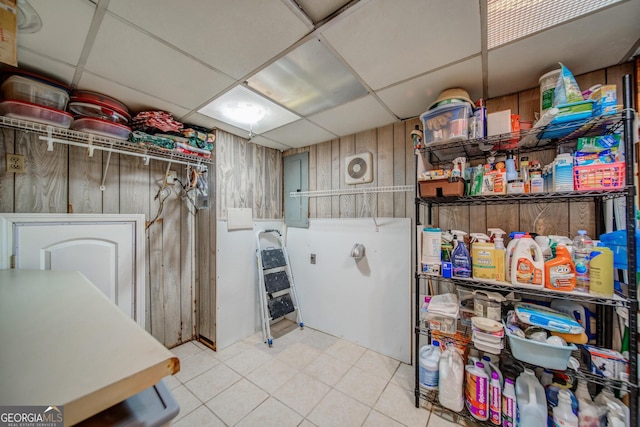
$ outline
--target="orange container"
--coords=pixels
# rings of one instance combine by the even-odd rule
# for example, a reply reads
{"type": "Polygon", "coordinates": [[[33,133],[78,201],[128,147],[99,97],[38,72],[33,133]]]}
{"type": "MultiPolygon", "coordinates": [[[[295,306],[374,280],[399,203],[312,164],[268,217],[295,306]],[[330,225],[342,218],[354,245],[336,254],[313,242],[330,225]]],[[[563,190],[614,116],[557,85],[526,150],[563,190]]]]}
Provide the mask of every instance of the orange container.
{"type": "Polygon", "coordinates": [[[558,245],[556,248],[556,257],[544,263],[545,277],[545,287],[549,289],[560,291],[570,291],[574,290],[576,283],[576,274],[575,265],[567,248],[563,245],[558,245]]]}

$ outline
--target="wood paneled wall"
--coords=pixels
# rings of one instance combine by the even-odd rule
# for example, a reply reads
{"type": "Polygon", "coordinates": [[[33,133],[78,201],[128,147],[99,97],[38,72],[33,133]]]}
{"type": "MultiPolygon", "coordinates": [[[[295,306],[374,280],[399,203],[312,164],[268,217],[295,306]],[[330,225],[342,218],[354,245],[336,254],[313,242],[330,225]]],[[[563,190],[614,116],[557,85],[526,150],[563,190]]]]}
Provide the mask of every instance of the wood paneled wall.
{"type": "MultiPolygon", "coordinates": [[[[149,166],[144,166],[141,159],[137,157],[112,154],[105,183],[105,192],[99,190],[108,154],[96,150],[93,157],[88,157],[86,149],[56,143],[52,152],[47,152],[47,144],[32,133],[3,128],[0,137],[0,212],[11,213],[99,213],[144,214],[149,221],[158,213],[158,200],[155,198],[168,163],[151,160],[149,166]],[[13,175],[6,172],[5,153],[18,153],[26,156],[26,173],[13,175]]],[[[179,197],[177,185],[167,199],[159,221],[150,226],[146,233],[146,258],[144,262],[146,273],[146,306],[145,319],[147,330],[157,339],[170,348],[195,337],[195,278],[196,260],[194,252],[196,235],[195,230],[195,210],[191,204],[179,197]]],[[[172,169],[186,175],[183,165],[173,165],[172,169]]]]}
{"type": "Polygon", "coordinates": [[[275,219],[282,218],[282,157],[280,151],[250,143],[246,139],[218,130],[216,140],[216,160],[217,188],[216,192],[217,214],[219,219],[227,219],[227,208],[252,208],[254,219],[275,219]]]}
{"type": "MultiPolygon", "coordinates": [[[[344,156],[366,150],[373,152],[374,182],[363,186],[380,186],[410,184],[415,183],[413,146],[410,134],[416,124],[421,124],[419,119],[413,119],[344,137],[317,145],[285,151],[284,156],[307,150],[310,157],[309,190],[338,189],[348,187],[344,182],[344,156]]],[[[505,230],[529,230],[544,234],[574,235],[578,229],[585,229],[592,235],[596,234],[594,202],[571,202],[565,203],[516,204],[493,206],[459,206],[435,208],[430,222],[425,209],[421,210],[421,224],[431,223],[444,229],[459,229],[472,232],[486,232],[487,227],[499,227],[505,230]]],[[[487,111],[492,112],[508,109],[521,116],[521,120],[533,120],[535,112],[539,111],[539,87],[488,100],[487,111]]],[[[310,218],[371,216],[370,212],[362,212],[351,195],[331,198],[309,198],[310,218]]],[[[377,217],[414,217],[413,193],[390,193],[376,195],[377,217]]],[[[617,84],[618,100],[622,103],[622,75],[634,72],[634,63],[629,62],[577,76],[578,83],[583,90],[597,83],[617,84]]],[[[529,155],[530,160],[538,159],[543,164],[549,163],[555,156],[555,149],[529,155]]]]}

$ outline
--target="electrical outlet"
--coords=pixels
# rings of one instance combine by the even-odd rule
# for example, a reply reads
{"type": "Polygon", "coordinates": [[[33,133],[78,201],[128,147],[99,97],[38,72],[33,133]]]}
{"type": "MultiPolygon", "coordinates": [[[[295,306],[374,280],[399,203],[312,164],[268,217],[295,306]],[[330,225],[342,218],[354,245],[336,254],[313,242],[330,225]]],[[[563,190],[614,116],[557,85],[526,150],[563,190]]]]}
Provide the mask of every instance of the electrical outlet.
{"type": "Polygon", "coordinates": [[[177,172],[173,170],[169,170],[166,176],[166,183],[169,185],[174,185],[177,177],[177,172]]]}
{"type": "Polygon", "coordinates": [[[25,173],[25,159],[24,155],[19,154],[7,153],[6,156],[6,171],[9,173],[25,173]]]}

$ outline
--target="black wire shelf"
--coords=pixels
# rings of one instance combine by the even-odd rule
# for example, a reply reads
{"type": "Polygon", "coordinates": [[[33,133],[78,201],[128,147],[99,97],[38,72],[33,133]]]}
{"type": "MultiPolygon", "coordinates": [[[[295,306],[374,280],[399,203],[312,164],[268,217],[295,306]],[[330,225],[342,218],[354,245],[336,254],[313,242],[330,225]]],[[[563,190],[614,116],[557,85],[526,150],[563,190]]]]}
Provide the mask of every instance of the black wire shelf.
{"type": "Polygon", "coordinates": [[[629,301],[626,296],[615,294],[610,297],[603,297],[575,291],[568,292],[556,291],[544,288],[539,290],[526,288],[515,287],[509,283],[493,281],[485,281],[469,278],[445,278],[419,273],[418,272],[417,277],[423,279],[440,280],[444,282],[452,283],[458,286],[463,286],[475,289],[503,292],[513,292],[517,294],[540,298],[551,299],[561,299],[579,302],[596,304],[605,306],[622,307],[629,307],[629,301]]]}
{"type": "Polygon", "coordinates": [[[440,206],[455,205],[493,205],[515,203],[525,204],[542,203],[561,203],[571,201],[586,201],[598,199],[604,200],[627,196],[629,190],[625,187],[609,190],[592,190],[582,191],[560,192],[531,193],[521,194],[465,196],[447,197],[417,198],[417,202],[424,205],[436,205],[440,206]]]}

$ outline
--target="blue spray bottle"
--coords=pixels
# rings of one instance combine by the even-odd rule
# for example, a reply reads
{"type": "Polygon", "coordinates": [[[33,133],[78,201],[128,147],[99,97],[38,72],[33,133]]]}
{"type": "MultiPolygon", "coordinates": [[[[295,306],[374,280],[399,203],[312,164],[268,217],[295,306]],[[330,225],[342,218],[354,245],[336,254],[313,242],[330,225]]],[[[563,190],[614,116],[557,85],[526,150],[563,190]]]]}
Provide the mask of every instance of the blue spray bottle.
{"type": "Polygon", "coordinates": [[[469,278],[471,275],[471,260],[469,252],[464,242],[464,236],[468,233],[458,230],[451,230],[454,237],[455,246],[451,255],[451,259],[453,270],[453,276],[456,277],[469,278]]]}

